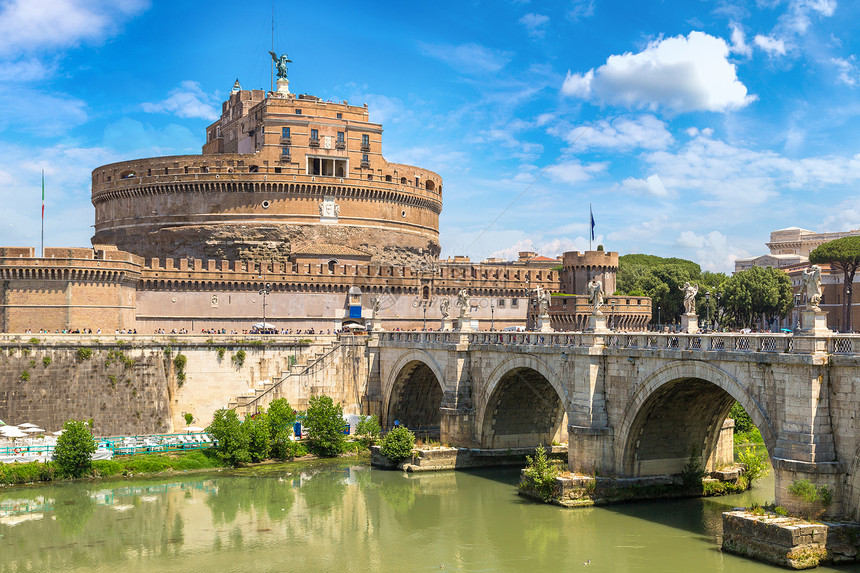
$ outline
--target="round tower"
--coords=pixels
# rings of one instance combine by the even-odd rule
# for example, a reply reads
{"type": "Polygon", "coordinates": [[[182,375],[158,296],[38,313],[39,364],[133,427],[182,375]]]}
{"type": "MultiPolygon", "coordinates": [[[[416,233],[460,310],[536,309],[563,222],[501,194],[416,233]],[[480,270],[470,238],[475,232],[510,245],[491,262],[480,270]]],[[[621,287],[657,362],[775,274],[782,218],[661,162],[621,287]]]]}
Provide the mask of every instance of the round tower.
{"type": "Polygon", "coordinates": [[[563,253],[562,287],[564,294],[588,295],[587,285],[594,278],[600,279],[605,294],[610,295],[615,292],[619,258],[617,252],[595,251],[588,251],[581,253],[577,251],[563,253]]]}

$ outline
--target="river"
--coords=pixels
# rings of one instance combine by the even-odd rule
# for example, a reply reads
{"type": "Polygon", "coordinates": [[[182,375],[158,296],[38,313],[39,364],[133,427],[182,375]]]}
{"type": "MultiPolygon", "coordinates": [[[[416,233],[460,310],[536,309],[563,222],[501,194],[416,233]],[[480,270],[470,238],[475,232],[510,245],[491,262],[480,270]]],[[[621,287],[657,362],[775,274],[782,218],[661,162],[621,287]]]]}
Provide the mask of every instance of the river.
{"type": "MultiPolygon", "coordinates": [[[[378,470],[341,460],[309,464],[285,464],[158,479],[136,479],[0,489],[0,572],[178,572],[182,573],[324,571],[517,571],[708,572],[780,571],[774,567],[720,552],[721,511],[729,507],[773,499],[773,481],[767,479],[745,494],[731,497],[640,503],[597,508],[565,509],[524,500],[515,493],[518,470],[500,469],[412,475],[378,470]]],[[[846,571],[821,567],[818,571],[846,571]]]]}

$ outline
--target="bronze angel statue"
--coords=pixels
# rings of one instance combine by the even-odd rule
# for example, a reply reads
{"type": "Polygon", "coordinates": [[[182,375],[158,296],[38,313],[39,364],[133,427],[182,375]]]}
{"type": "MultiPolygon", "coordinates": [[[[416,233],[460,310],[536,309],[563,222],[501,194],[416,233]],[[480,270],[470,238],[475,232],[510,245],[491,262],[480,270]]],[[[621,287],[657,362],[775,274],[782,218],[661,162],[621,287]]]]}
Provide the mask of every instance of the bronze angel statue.
{"type": "Polygon", "coordinates": [[[286,53],[282,54],[279,58],[273,51],[268,51],[276,65],[277,69],[277,75],[278,79],[285,79],[287,76],[287,64],[292,62],[288,57],[286,53]]]}

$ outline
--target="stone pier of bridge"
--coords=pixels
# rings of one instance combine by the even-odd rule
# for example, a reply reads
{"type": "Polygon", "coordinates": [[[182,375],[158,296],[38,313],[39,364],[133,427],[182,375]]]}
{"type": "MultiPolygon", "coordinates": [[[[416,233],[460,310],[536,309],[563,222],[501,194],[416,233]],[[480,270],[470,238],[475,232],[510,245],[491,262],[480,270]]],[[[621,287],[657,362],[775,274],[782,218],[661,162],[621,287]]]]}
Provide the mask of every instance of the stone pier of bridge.
{"type": "Polygon", "coordinates": [[[384,425],[397,420],[411,428],[436,428],[443,443],[466,448],[497,449],[531,447],[554,442],[568,443],[570,471],[626,478],[680,474],[692,451],[700,452],[703,466],[711,471],[721,464],[719,442],[725,419],[735,401],[741,404],[761,432],[776,475],[776,503],[790,509],[799,503],[787,491],[793,480],[807,479],[836,493],[827,514],[860,519],[860,434],[860,337],[833,334],[813,337],[773,334],[668,334],[646,333],[593,335],[588,333],[380,332],[369,344],[371,381],[384,425]]]}

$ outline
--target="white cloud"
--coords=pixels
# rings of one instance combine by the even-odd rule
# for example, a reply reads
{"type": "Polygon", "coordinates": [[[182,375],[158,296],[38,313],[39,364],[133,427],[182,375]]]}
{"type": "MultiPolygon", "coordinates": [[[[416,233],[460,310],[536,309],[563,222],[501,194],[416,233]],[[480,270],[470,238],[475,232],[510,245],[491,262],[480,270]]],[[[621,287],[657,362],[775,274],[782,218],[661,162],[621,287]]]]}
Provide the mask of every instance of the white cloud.
{"type": "Polygon", "coordinates": [[[732,44],[730,48],[731,52],[739,54],[748,58],[752,56],[752,49],[746,42],[744,31],[739,24],[732,22],[730,25],[732,31],[731,36],[731,40],[732,44]]]}
{"type": "Polygon", "coordinates": [[[824,220],[821,228],[823,232],[830,232],[851,230],[860,228],[860,198],[854,197],[841,202],[833,207],[830,214],[824,220]]]}
{"type": "Polygon", "coordinates": [[[562,136],[574,149],[601,148],[625,150],[634,148],[661,149],[665,148],[673,142],[672,134],[666,129],[666,124],[652,115],[644,115],[636,118],[617,118],[613,120],[601,120],[587,126],[578,126],[562,131],[557,127],[550,130],[550,133],[562,136]]]}
{"type": "Polygon", "coordinates": [[[0,131],[12,128],[37,135],[55,137],[86,122],[88,117],[85,102],[63,94],[58,95],[45,93],[25,86],[14,90],[0,89],[0,131]]]}
{"type": "Polygon", "coordinates": [[[836,58],[831,58],[830,62],[835,66],[838,72],[838,80],[850,86],[854,86],[857,85],[858,75],[855,63],[855,57],[852,55],[850,59],[836,58]]]}
{"type": "Polygon", "coordinates": [[[542,14],[528,13],[519,19],[519,23],[525,27],[528,34],[534,38],[541,38],[545,36],[546,30],[546,25],[550,19],[548,16],[542,14]]]}
{"type": "Polygon", "coordinates": [[[595,9],[595,0],[573,0],[570,5],[570,7],[567,12],[567,17],[572,20],[577,21],[581,19],[593,16],[595,9]]]}
{"type": "MultiPolygon", "coordinates": [[[[528,251],[535,252],[542,256],[554,258],[568,251],[586,251],[588,247],[588,239],[583,237],[577,237],[573,239],[566,237],[547,240],[527,238],[520,240],[506,248],[500,249],[488,255],[493,258],[502,258],[508,260],[517,260],[519,252],[528,251]]],[[[603,240],[599,236],[598,240],[603,240]]]]}
{"type": "Polygon", "coordinates": [[[219,99],[215,95],[205,94],[197,82],[189,81],[183,81],[180,87],[173,89],[165,100],[155,103],[145,103],[141,104],[143,111],[150,113],[170,113],[183,118],[199,118],[211,121],[219,117],[218,108],[219,99]]]}
{"type": "Polygon", "coordinates": [[[665,232],[667,228],[674,228],[678,223],[673,223],[665,213],[664,213],[633,226],[626,227],[612,232],[607,235],[607,239],[614,242],[634,242],[648,244],[653,244],[656,238],[665,232]]]}
{"type": "Polygon", "coordinates": [[[576,160],[571,160],[556,164],[548,168],[546,172],[553,180],[564,183],[571,184],[579,183],[590,179],[595,175],[600,173],[606,170],[608,166],[606,163],[595,163],[584,165],[576,160]]]}
{"type": "Polygon", "coordinates": [[[779,39],[772,36],[756,35],[753,42],[760,48],[773,57],[775,55],[783,56],[787,53],[785,42],[783,39],[779,39]]]}
{"type": "Polygon", "coordinates": [[[747,255],[746,251],[737,248],[729,244],[727,237],[718,231],[712,231],[703,235],[698,235],[692,231],[682,231],[676,242],[677,247],[695,250],[695,260],[705,270],[716,272],[726,272],[732,270],[736,259],[747,255]]]}
{"type": "Polygon", "coordinates": [[[624,191],[636,193],[644,193],[663,198],[670,196],[670,192],[665,187],[660,177],[656,174],[652,174],[643,180],[641,179],[629,178],[623,181],[620,188],[624,191]]]}
{"type": "Polygon", "coordinates": [[[837,4],[835,0],[795,0],[789,3],[789,11],[780,19],[780,26],[797,34],[805,34],[811,25],[811,16],[816,15],[818,16],[829,17],[834,14],[837,4]]]}
{"type": "Polygon", "coordinates": [[[738,80],[735,65],[728,61],[729,47],[723,39],[694,31],[686,37],[679,36],[651,42],[642,52],[610,56],[604,65],[583,74],[568,73],[561,90],[563,95],[637,108],[665,108],[676,112],[699,111],[721,112],[744,107],[755,100],[755,96],[748,95],[746,86],[738,80]]]}
{"type": "Polygon", "coordinates": [[[419,41],[418,46],[423,54],[438,59],[463,73],[474,74],[481,74],[494,73],[504,68],[513,56],[513,52],[494,50],[473,43],[456,45],[431,44],[419,41]]]}
{"type": "Polygon", "coordinates": [[[6,0],[0,9],[0,54],[17,54],[54,48],[64,48],[86,42],[98,42],[120,30],[120,26],[126,19],[147,8],[150,3],[146,0],[112,0],[108,2],[98,2],[90,0],[6,0]]]}

